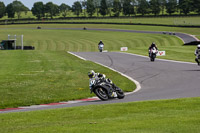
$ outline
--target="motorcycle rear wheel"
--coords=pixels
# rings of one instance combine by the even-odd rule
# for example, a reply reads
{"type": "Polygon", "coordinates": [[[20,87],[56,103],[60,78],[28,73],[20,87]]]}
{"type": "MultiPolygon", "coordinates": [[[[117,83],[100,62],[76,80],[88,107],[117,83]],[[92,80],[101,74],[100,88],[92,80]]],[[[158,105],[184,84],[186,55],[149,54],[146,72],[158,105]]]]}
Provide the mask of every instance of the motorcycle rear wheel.
{"type": "Polygon", "coordinates": [[[98,88],[94,90],[94,92],[98,98],[99,98],[104,101],[108,100],[109,98],[107,94],[105,89],[101,88],[98,88]]]}

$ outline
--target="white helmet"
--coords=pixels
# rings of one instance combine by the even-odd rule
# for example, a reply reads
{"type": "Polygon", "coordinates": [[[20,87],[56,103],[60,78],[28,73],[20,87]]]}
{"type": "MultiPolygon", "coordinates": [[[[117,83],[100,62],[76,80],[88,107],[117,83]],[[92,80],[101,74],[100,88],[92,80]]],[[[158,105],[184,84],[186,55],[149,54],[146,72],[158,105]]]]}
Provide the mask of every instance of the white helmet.
{"type": "Polygon", "coordinates": [[[200,44],[199,45],[198,43],[197,48],[200,49],[200,44]]]}
{"type": "Polygon", "coordinates": [[[95,74],[94,70],[90,70],[88,73],[88,77],[91,78],[93,78],[95,74]]]}

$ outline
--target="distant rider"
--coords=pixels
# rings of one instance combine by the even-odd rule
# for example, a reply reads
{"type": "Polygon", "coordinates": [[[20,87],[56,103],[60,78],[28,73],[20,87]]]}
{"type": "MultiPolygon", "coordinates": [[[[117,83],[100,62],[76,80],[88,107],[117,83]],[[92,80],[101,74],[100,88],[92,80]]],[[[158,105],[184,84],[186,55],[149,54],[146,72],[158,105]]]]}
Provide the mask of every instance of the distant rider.
{"type": "Polygon", "coordinates": [[[98,42],[98,47],[101,45],[105,46],[104,45],[104,44],[101,39],[99,43],[98,42]]]}
{"type": "Polygon", "coordinates": [[[200,63],[198,59],[200,59],[200,44],[198,45],[197,46],[197,47],[194,54],[195,54],[196,57],[195,60],[198,64],[199,66],[200,64],[200,63]]]}
{"type": "Polygon", "coordinates": [[[158,49],[155,43],[153,41],[152,43],[149,47],[148,52],[149,50],[149,58],[150,56],[151,52],[150,54],[152,48],[155,47],[157,51],[158,49]]]}
{"type": "MultiPolygon", "coordinates": [[[[112,82],[111,80],[107,78],[106,80],[106,75],[104,74],[99,73],[95,73],[94,70],[90,70],[88,73],[89,81],[89,87],[91,91],[92,87],[90,83],[92,80],[103,80],[111,84],[114,89],[116,87],[112,82]]],[[[118,96],[117,95],[116,92],[113,92],[114,97],[118,96]]]]}

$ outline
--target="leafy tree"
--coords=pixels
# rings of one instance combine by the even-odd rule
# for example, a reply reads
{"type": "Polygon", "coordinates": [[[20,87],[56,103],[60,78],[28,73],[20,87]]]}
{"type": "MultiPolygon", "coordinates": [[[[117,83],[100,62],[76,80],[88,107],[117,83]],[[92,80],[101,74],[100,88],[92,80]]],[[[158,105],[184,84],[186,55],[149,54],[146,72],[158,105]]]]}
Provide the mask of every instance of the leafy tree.
{"type": "Polygon", "coordinates": [[[0,18],[1,18],[5,15],[6,9],[6,8],[3,2],[0,1],[0,18]]]}
{"type": "Polygon", "coordinates": [[[189,13],[192,7],[192,1],[190,0],[179,0],[179,5],[180,13],[184,13],[186,15],[189,13]]]}
{"type": "Polygon", "coordinates": [[[112,13],[112,12],[114,0],[105,0],[107,1],[108,11],[109,15],[110,14],[111,17],[112,13]]]}
{"type": "Polygon", "coordinates": [[[23,3],[19,1],[15,0],[16,1],[13,1],[12,5],[15,12],[16,14],[17,12],[18,20],[21,16],[21,13],[25,11],[28,11],[29,9],[23,5],[23,3]]]}
{"type": "Polygon", "coordinates": [[[82,6],[84,10],[84,15],[86,18],[86,13],[87,1],[85,0],[83,1],[82,2],[82,6]]]}
{"type": "Polygon", "coordinates": [[[100,0],[93,0],[94,7],[98,17],[99,17],[99,13],[101,2],[100,0]]]}
{"type": "Polygon", "coordinates": [[[144,15],[149,13],[149,9],[150,7],[149,3],[145,0],[138,0],[138,5],[137,12],[142,14],[143,17],[144,15]]]}
{"type": "Polygon", "coordinates": [[[165,0],[160,0],[161,10],[163,16],[164,14],[164,12],[166,4],[167,1],[165,0]]]}
{"type": "Polygon", "coordinates": [[[193,0],[193,7],[194,11],[196,11],[199,15],[200,13],[200,0],[193,0]]]}
{"type": "Polygon", "coordinates": [[[88,13],[91,18],[95,12],[95,10],[94,1],[92,0],[87,0],[87,13],[88,13]]]}
{"type": "Polygon", "coordinates": [[[168,0],[168,2],[166,4],[166,12],[170,14],[168,15],[170,15],[176,11],[177,5],[177,0],[168,0]]]}
{"type": "Polygon", "coordinates": [[[130,0],[125,0],[123,3],[123,11],[124,15],[128,15],[131,16],[129,15],[134,14],[134,3],[130,0]]]}
{"type": "Polygon", "coordinates": [[[45,7],[43,3],[44,2],[38,2],[34,3],[34,4],[31,10],[33,15],[37,17],[38,19],[42,19],[40,18],[45,16],[45,8],[44,10],[45,7]]]}
{"type": "Polygon", "coordinates": [[[60,12],[61,12],[63,17],[66,18],[67,14],[70,9],[70,6],[63,3],[59,6],[60,12]]]}
{"type": "Polygon", "coordinates": [[[76,3],[75,1],[73,5],[72,6],[72,11],[73,11],[76,16],[77,14],[77,18],[79,16],[82,11],[82,7],[80,2],[78,0],[76,3]]]}
{"type": "Polygon", "coordinates": [[[45,12],[49,14],[51,18],[52,20],[54,15],[55,17],[58,13],[59,15],[59,9],[58,5],[51,3],[53,2],[48,2],[47,4],[46,2],[45,8],[45,12]]]}
{"type": "Polygon", "coordinates": [[[107,14],[108,10],[108,9],[107,5],[106,0],[101,0],[100,10],[100,14],[104,16],[107,14]]]}
{"type": "Polygon", "coordinates": [[[113,8],[112,11],[114,12],[114,16],[118,17],[120,15],[122,7],[120,1],[118,0],[114,0],[113,4],[113,8]]]}
{"type": "Polygon", "coordinates": [[[14,8],[12,3],[11,3],[7,5],[6,10],[7,15],[8,13],[8,18],[14,18],[15,14],[14,8]]]}
{"type": "Polygon", "coordinates": [[[160,5],[161,7],[160,1],[158,0],[150,0],[150,7],[152,12],[155,16],[159,14],[161,10],[160,5]]]}

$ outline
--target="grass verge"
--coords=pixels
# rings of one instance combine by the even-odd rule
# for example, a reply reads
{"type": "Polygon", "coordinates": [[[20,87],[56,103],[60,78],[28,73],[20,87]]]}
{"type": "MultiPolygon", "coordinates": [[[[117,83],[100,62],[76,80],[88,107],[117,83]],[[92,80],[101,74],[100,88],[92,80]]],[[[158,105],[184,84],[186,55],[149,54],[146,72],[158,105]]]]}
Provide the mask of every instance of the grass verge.
{"type": "Polygon", "coordinates": [[[155,101],[151,101],[137,102],[116,104],[81,106],[83,107],[65,108],[61,109],[29,112],[18,113],[0,114],[0,133],[13,133],[11,132],[20,133],[33,133],[37,132],[50,133],[56,132],[63,133],[61,132],[74,133],[81,133],[85,132],[90,133],[103,133],[107,132],[112,133],[164,133],[187,133],[189,132],[194,133],[198,133],[200,129],[199,125],[200,123],[200,109],[199,102],[200,98],[189,98],[185,99],[165,100],[155,101]]]}
{"type": "Polygon", "coordinates": [[[134,83],[119,74],[101,66],[93,63],[89,61],[85,61],[81,60],[76,57],[71,55],[64,51],[0,51],[1,58],[0,67],[1,65],[0,76],[0,108],[16,107],[20,106],[31,105],[46,103],[64,101],[79,99],[94,96],[90,94],[89,87],[88,88],[89,82],[87,72],[92,69],[98,72],[104,73],[108,77],[112,79],[114,83],[125,91],[133,91],[136,87],[134,83]]]}
{"type": "MultiPolygon", "coordinates": [[[[31,28],[36,29],[39,25],[42,28],[84,28],[82,27],[91,28],[101,28],[118,29],[134,30],[151,31],[162,31],[177,32],[181,32],[190,34],[198,36],[200,36],[200,28],[196,28],[182,27],[175,27],[157,26],[153,26],[135,25],[122,25],[104,24],[24,24],[20,25],[0,25],[0,29],[1,28],[5,31],[10,28],[31,28]]],[[[154,21],[156,22],[155,19],[154,21]]]]}
{"type": "MultiPolygon", "coordinates": [[[[35,46],[36,50],[63,51],[61,50],[70,51],[98,51],[97,46],[99,40],[103,40],[105,44],[105,49],[109,51],[119,51],[121,47],[128,47],[130,53],[134,53],[148,56],[147,55],[147,51],[148,47],[152,42],[156,42],[160,50],[165,50],[167,55],[168,56],[162,57],[158,57],[161,58],[170,59],[184,61],[194,62],[194,54],[195,46],[182,46],[183,42],[178,38],[174,36],[161,34],[156,34],[128,33],[122,32],[100,31],[96,31],[72,30],[68,30],[62,29],[64,30],[41,29],[42,30],[33,29],[31,30],[26,28],[32,28],[37,26],[35,25],[21,25],[17,28],[24,28],[26,29],[1,29],[4,33],[0,33],[5,39],[7,34],[19,34],[17,35],[24,34],[24,45],[31,45],[35,46]]],[[[161,30],[170,31],[171,28],[162,27],[156,28],[157,27],[142,26],[144,27],[138,26],[121,26],[121,29],[127,29],[144,30],[144,29],[153,31],[154,30],[161,30]]],[[[85,25],[42,25],[42,27],[47,28],[76,28],[74,27],[80,28],[85,25]]],[[[109,28],[108,25],[86,25],[92,28],[109,28]]],[[[186,29],[182,28],[183,31],[188,32],[192,31],[198,34],[200,30],[197,32],[191,28],[186,29]]],[[[111,28],[119,28],[119,25],[111,25],[110,29],[111,28]]],[[[13,24],[10,28],[16,28],[13,24]]],[[[180,30],[181,28],[177,28],[180,30]]]]}

